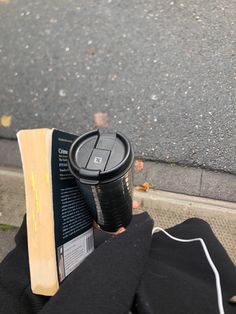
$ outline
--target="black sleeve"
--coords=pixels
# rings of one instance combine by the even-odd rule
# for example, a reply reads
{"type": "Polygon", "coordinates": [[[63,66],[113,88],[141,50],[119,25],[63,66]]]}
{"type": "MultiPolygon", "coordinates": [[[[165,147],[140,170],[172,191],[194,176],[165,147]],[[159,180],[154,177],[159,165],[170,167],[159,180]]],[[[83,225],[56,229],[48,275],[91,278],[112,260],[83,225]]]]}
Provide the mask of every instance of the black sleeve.
{"type": "Polygon", "coordinates": [[[137,286],[143,271],[150,247],[153,222],[148,215],[144,213],[133,218],[132,222],[124,233],[111,237],[102,244],[74,271],[65,279],[58,292],[44,307],[40,314],[76,313],[85,314],[116,314],[127,313],[131,307],[137,286]]]}
{"type": "Polygon", "coordinates": [[[25,314],[31,313],[50,314],[74,314],[78,313],[83,314],[102,313],[100,314],[123,313],[127,313],[131,307],[137,286],[143,271],[145,262],[147,258],[151,243],[151,235],[153,222],[148,215],[145,213],[134,217],[126,232],[116,236],[111,236],[100,239],[103,243],[75,270],[65,279],[56,295],[50,298],[42,296],[35,295],[31,292],[30,285],[25,220],[19,232],[16,237],[16,247],[13,251],[9,253],[0,266],[0,314],[22,313],[25,314]]]}
{"type": "MultiPolygon", "coordinates": [[[[216,291],[215,276],[206,258],[200,242],[186,243],[177,242],[169,238],[162,232],[156,232],[153,237],[148,262],[146,263],[144,275],[137,291],[134,312],[141,314],[153,313],[158,314],[182,314],[219,314],[216,291]]],[[[234,295],[236,295],[236,269],[223,247],[214,235],[210,227],[205,221],[196,218],[192,218],[181,224],[167,230],[173,236],[185,239],[198,238],[203,238],[209,251],[211,257],[220,275],[222,289],[225,314],[236,314],[236,305],[231,304],[227,301],[234,295]]]]}
{"type": "MultiPolygon", "coordinates": [[[[128,313],[134,299],[133,312],[141,314],[154,313],[214,314],[218,312],[214,275],[206,259],[200,243],[181,243],[173,241],[161,232],[156,233],[151,240],[152,221],[146,213],[135,217],[125,233],[115,236],[107,236],[97,239],[101,244],[79,267],[68,276],[61,286],[57,294],[52,298],[34,295],[30,288],[25,221],[16,237],[16,247],[5,259],[0,266],[0,314],[23,313],[57,314],[64,313],[99,313],[128,313]]],[[[235,306],[228,303],[228,299],[236,293],[236,272],[235,267],[219,242],[215,237],[208,224],[200,219],[189,219],[183,223],[168,230],[174,236],[187,239],[189,238],[202,237],[205,241],[211,256],[220,274],[223,295],[225,314],[235,314],[235,306]]]]}
{"type": "Polygon", "coordinates": [[[34,295],[30,288],[29,266],[28,259],[27,241],[26,224],[26,216],[24,219],[20,229],[15,237],[15,241],[16,245],[15,249],[10,252],[5,258],[0,265],[0,313],[3,314],[24,314],[31,314],[38,313],[49,299],[49,297],[34,295]]]}

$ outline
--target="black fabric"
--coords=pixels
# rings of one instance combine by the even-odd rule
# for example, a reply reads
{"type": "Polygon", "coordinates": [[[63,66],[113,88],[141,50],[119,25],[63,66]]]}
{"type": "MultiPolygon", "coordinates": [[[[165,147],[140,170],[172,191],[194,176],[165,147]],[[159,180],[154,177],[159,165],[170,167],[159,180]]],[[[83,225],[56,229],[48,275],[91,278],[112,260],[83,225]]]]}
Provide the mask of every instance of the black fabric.
{"type": "Polygon", "coordinates": [[[16,245],[15,249],[10,252],[5,258],[0,265],[0,313],[5,313],[9,314],[13,313],[26,314],[31,314],[38,313],[49,299],[49,297],[43,296],[34,295],[30,288],[29,264],[28,261],[27,239],[26,224],[26,218],[25,216],[22,225],[15,238],[16,245]]]}
{"type": "Polygon", "coordinates": [[[136,289],[141,275],[143,271],[145,261],[147,258],[151,242],[151,235],[153,223],[146,213],[133,221],[127,231],[121,234],[111,237],[102,244],[66,279],[57,294],[50,300],[42,311],[41,314],[52,313],[101,313],[105,314],[116,313],[126,313],[131,308],[136,289]]]}
{"type": "MultiPolygon", "coordinates": [[[[0,266],[0,314],[18,313],[27,314],[33,313],[46,314],[60,314],[127,313],[132,308],[132,313],[143,314],[162,313],[209,314],[218,313],[217,301],[214,275],[206,259],[200,243],[181,243],[171,240],[164,234],[159,232],[151,236],[153,222],[146,213],[134,217],[126,232],[116,236],[96,232],[96,250],[75,270],[66,278],[55,296],[48,297],[33,295],[30,286],[25,218],[16,238],[16,248],[8,254],[0,266]]],[[[202,237],[206,243],[212,258],[221,276],[225,313],[230,314],[236,313],[236,306],[228,303],[228,299],[236,293],[236,269],[207,223],[199,219],[190,219],[168,230],[172,235],[182,238],[189,238],[202,237]]]]}
{"type": "MultiPolygon", "coordinates": [[[[182,243],[174,241],[162,232],[158,232],[153,235],[151,247],[148,261],[145,267],[145,273],[137,290],[135,304],[136,312],[140,314],[147,313],[197,314],[205,313],[210,314],[219,313],[217,299],[215,280],[214,274],[205,256],[202,246],[200,242],[182,243]]],[[[184,239],[203,238],[212,259],[220,275],[223,297],[225,313],[231,314],[236,313],[236,306],[228,303],[230,297],[236,294],[236,269],[222,246],[214,235],[209,225],[204,220],[194,218],[188,220],[181,224],[167,230],[173,236],[184,239]]]]}

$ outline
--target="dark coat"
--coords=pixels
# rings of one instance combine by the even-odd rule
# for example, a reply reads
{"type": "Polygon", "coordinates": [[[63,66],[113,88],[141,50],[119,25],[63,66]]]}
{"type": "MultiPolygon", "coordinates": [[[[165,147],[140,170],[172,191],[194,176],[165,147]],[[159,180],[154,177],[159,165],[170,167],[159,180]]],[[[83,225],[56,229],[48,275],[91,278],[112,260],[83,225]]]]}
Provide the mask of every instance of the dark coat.
{"type": "MultiPolygon", "coordinates": [[[[126,232],[115,236],[111,236],[100,232],[96,232],[96,249],[84,262],[65,279],[56,295],[52,297],[34,295],[31,291],[29,273],[25,219],[15,239],[16,243],[16,248],[6,256],[0,266],[0,314],[27,314],[31,313],[50,314],[115,314],[135,313],[142,314],[219,314],[214,274],[207,261],[200,243],[181,243],[174,241],[161,232],[155,233],[152,237],[153,220],[145,213],[134,217],[126,232]]],[[[205,221],[195,218],[189,219],[167,231],[174,236],[186,239],[200,237],[204,239],[212,259],[220,274],[223,297],[224,309],[226,314],[236,314],[236,305],[228,302],[231,297],[236,294],[236,269],[222,246],[214,235],[210,227],[205,221]]]]}

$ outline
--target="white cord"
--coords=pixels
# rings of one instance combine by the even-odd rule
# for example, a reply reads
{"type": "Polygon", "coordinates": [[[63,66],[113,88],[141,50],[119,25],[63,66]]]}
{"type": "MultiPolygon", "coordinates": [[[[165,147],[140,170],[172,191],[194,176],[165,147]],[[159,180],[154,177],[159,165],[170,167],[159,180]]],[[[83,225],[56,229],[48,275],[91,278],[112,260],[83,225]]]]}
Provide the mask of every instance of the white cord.
{"type": "Polygon", "coordinates": [[[152,229],[152,234],[157,230],[159,230],[166,234],[167,236],[176,241],[183,242],[189,242],[200,241],[207,259],[214,273],[215,277],[217,294],[218,304],[219,312],[220,314],[224,314],[226,312],[224,312],[222,296],[222,291],[221,286],[219,273],[210,256],[209,252],[205,243],[203,239],[201,238],[187,239],[183,239],[177,238],[171,235],[165,230],[160,227],[156,227],[152,229]]]}

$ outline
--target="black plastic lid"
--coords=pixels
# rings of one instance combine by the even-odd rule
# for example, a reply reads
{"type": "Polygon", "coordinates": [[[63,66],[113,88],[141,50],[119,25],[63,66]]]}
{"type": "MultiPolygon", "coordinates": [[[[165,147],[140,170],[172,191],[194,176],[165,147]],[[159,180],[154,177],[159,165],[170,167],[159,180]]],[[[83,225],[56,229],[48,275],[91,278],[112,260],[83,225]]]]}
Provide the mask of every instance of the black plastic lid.
{"type": "Polygon", "coordinates": [[[107,183],[120,177],[129,170],[133,163],[134,159],[134,155],[133,150],[129,141],[122,133],[102,130],[95,130],[87,133],[75,140],[70,149],[69,154],[69,167],[72,173],[81,183],[90,184],[107,183]]]}

